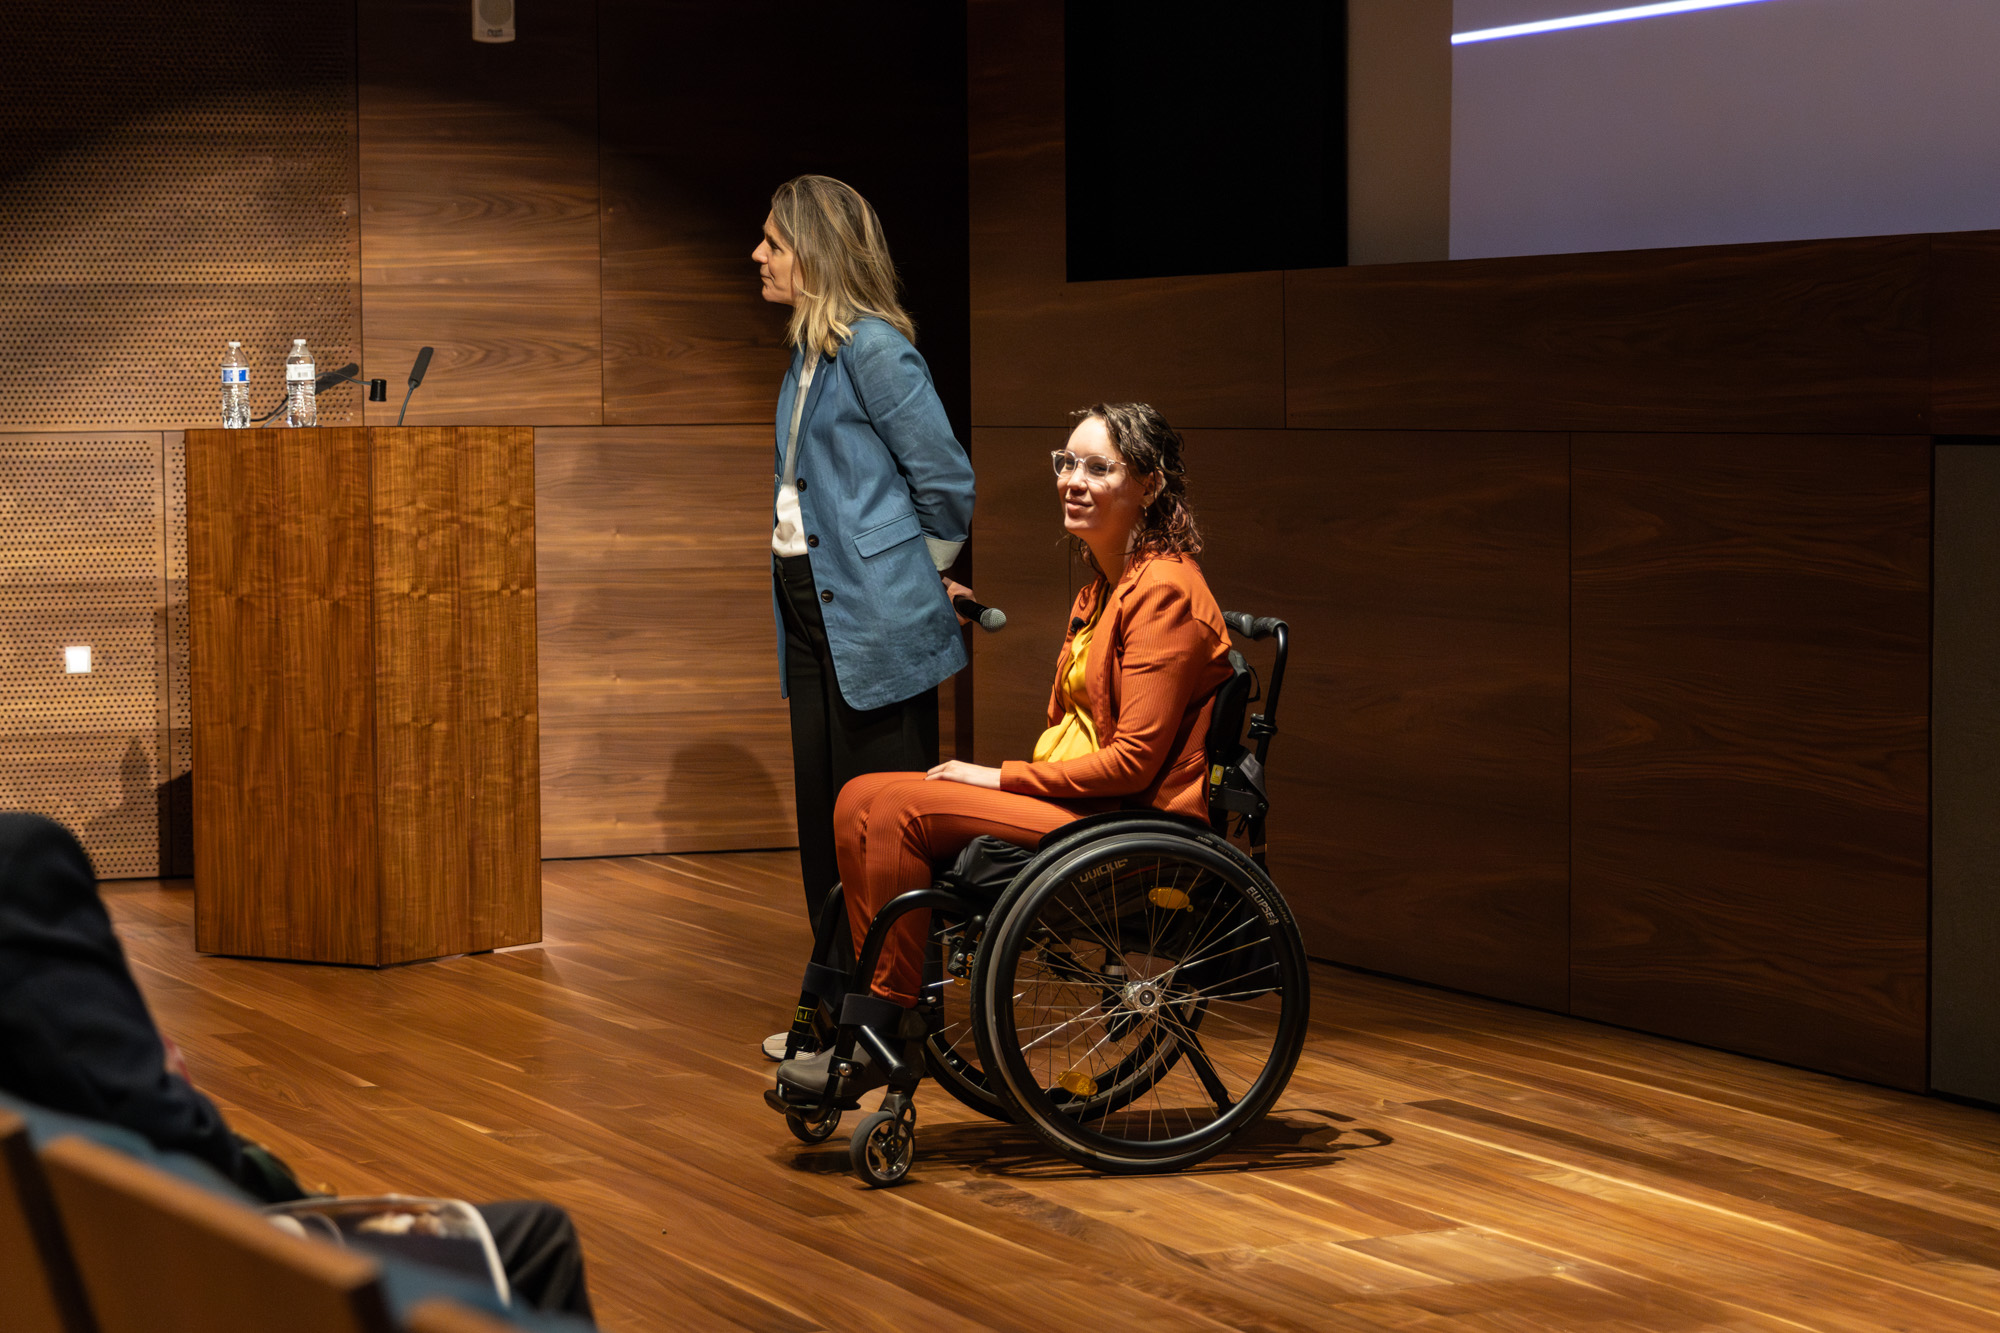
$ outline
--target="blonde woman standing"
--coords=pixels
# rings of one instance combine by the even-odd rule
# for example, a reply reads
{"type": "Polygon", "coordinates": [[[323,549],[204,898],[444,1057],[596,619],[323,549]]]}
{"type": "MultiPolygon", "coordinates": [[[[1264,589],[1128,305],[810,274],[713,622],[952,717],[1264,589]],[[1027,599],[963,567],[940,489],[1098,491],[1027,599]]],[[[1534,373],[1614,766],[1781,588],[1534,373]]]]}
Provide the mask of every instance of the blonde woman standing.
{"type": "MultiPolygon", "coordinates": [[[[851,186],[809,174],[778,187],[755,252],[764,300],[792,307],[787,336],[794,353],[777,398],[772,551],[780,687],[790,706],[801,868],[810,918],[816,921],[838,874],[833,834],[834,803],[845,783],[865,773],[930,769],[938,760],[937,685],[967,663],[952,596],[970,592],[941,576],[968,537],[975,483],[965,448],[956,440],[898,297],[898,280],[875,211],[851,186]]],[[[769,1059],[784,1057],[783,1033],[763,1044],[769,1059]]]]}

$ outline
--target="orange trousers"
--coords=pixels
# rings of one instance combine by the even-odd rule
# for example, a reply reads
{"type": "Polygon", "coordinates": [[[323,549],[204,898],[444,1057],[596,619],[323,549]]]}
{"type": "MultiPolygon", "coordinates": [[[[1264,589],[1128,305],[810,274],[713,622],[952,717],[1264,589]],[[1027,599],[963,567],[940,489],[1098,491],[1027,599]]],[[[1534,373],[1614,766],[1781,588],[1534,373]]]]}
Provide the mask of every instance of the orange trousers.
{"type": "MultiPolygon", "coordinates": [[[[1087,813],[1059,802],[947,781],[928,781],[921,772],[865,774],[848,782],[839,794],[834,813],[835,846],[852,936],[857,952],[876,913],[896,895],[933,884],[936,868],[978,836],[989,835],[1019,846],[1032,847],[1047,833],[1087,813]]],[[[906,1007],[917,1004],[930,914],[926,911],[906,914],[890,931],[871,988],[876,995],[906,1007]]]]}

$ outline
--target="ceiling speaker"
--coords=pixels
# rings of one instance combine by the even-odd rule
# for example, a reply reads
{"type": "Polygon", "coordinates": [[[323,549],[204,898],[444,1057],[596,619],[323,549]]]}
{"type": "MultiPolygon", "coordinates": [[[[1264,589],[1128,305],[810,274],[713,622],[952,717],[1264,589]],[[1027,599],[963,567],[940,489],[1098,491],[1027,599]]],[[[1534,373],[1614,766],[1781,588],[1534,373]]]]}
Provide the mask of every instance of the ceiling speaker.
{"type": "Polygon", "coordinates": [[[513,0],[472,0],[472,19],[473,39],[478,42],[495,43],[515,41],[515,5],[513,0]]]}

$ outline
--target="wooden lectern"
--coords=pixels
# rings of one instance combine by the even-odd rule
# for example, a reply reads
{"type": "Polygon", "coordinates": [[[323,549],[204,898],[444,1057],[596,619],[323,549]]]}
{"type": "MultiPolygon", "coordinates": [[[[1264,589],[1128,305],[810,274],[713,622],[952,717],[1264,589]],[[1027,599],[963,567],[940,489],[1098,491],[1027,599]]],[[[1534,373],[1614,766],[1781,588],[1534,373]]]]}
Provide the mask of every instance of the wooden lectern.
{"type": "Polygon", "coordinates": [[[523,943],[540,939],[540,853],[532,429],[511,427],[195,430],[186,432],[197,946],[202,952],[378,966],[523,943]]]}

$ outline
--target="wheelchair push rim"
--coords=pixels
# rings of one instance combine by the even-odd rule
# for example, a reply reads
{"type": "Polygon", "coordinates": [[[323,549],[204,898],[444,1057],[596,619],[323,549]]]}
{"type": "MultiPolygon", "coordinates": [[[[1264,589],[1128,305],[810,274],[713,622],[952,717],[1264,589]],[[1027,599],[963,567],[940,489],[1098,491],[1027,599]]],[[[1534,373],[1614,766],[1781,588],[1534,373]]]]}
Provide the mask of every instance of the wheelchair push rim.
{"type": "Polygon", "coordinates": [[[1266,1113],[1288,1081],[1303,1043],[1309,1003],[1309,981],[1300,937],[1281,896],[1260,869],[1233,847],[1214,836],[1146,830],[1103,837],[1066,851],[1023,882],[998,909],[975,975],[982,1061],[989,1080],[1046,1142],[1075,1161],[1106,1171],[1172,1171],[1209,1157],[1266,1113]]]}

